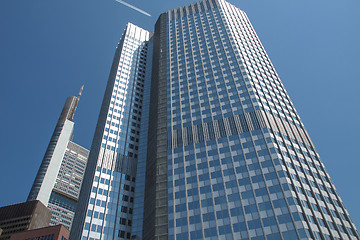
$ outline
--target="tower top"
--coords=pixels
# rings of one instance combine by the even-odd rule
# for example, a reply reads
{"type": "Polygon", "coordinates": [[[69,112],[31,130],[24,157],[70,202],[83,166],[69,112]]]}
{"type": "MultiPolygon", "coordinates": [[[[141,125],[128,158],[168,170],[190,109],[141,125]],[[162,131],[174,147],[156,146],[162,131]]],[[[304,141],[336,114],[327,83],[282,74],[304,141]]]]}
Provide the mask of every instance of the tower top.
{"type": "Polygon", "coordinates": [[[69,119],[70,120],[72,121],[76,110],[78,105],[78,103],[82,94],[82,93],[84,86],[85,85],[82,85],[79,92],[78,97],[76,99],[75,105],[73,109],[73,111],[69,119]]]}
{"type": "Polygon", "coordinates": [[[81,86],[77,99],[78,97],[78,101],[79,101],[84,87],[84,85],[81,86]]]}

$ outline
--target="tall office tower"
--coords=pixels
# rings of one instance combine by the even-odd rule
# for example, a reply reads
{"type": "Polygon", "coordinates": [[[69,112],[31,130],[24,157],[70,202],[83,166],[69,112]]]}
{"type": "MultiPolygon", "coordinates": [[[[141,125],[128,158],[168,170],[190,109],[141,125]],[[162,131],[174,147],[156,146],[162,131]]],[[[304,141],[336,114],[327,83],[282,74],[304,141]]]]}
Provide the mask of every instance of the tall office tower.
{"type": "Polygon", "coordinates": [[[134,209],[135,185],[137,165],[137,161],[140,155],[144,155],[139,148],[140,144],[140,131],[142,119],[142,111],[144,100],[144,88],[147,83],[145,76],[147,69],[147,56],[150,33],[134,25],[129,23],[118,45],[113,62],[98,120],[81,191],[78,209],[75,216],[74,223],[77,227],[71,228],[70,239],[111,239],[130,238],[134,209]]]}
{"type": "Polygon", "coordinates": [[[70,239],[253,239],[359,239],[359,234],[342,202],[291,101],[245,13],[223,0],[205,0],[165,12],[158,18],[154,35],[129,23],[117,47],[98,120],[74,223],[77,227],[71,230],[70,239]]]}
{"type": "Polygon", "coordinates": [[[78,97],[71,96],[67,98],[53,134],[38,172],[28,197],[27,201],[35,200],[39,200],[51,210],[52,214],[50,225],[62,224],[70,230],[75,212],[78,198],[86,165],[89,152],[88,150],[72,142],[74,125],[73,118],[81,94],[82,88],[78,97]]]}
{"type": "Polygon", "coordinates": [[[359,239],[359,234],[335,188],[287,93],[247,17],[244,12],[223,0],[205,0],[164,12],[155,25],[152,85],[150,108],[148,156],[146,166],[146,176],[143,239],[335,239],[359,239]]]}

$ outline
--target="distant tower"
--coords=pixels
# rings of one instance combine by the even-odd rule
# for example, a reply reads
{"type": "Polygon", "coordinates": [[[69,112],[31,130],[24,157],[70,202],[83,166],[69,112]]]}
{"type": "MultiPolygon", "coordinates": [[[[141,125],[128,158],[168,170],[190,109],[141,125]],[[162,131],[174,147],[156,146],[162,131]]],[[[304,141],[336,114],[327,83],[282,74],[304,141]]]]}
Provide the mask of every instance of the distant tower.
{"type": "Polygon", "coordinates": [[[35,200],[39,200],[49,208],[53,214],[51,220],[50,225],[62,224],[69,229],[70,229],[75,211],[82,180],[86,166],[89,151],[86,149],[72,142],[74,123],[72,120],[83,88],[82,86],[78,97],[72,96],[67,98],[64,106],[52,136],[40,167],[28,197],[27,201],[35,200]]]}

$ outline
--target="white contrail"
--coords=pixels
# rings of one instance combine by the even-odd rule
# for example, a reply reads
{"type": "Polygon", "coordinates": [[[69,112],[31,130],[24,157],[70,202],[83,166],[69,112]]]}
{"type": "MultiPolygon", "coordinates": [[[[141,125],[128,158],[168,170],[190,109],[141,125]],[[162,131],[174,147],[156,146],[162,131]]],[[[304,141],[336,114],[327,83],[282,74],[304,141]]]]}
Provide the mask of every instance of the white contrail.
{"type": "Polygon", "coordinates": [[[143,14],[151,17],[152,16],[148,13],[132,5],[121,0],[115,0],[118,2],[124,5],[137,11],[143,14]]]}

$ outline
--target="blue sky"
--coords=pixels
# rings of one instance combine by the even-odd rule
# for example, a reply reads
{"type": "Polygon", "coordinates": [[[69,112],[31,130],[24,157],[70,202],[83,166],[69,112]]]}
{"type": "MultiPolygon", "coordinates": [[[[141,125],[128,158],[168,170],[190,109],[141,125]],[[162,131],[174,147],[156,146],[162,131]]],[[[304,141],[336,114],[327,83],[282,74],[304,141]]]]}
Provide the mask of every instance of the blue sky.
{"type": "MultiPolygon", "coordinates": [[[[156,0],[152,1],[136,0],[126,1],[150,13],[152,18],[137,12],[113,0],[64,0],[60,1],[48,0],[1,0],[0,5],[0,141],[1,150],[0,161],[0,206],[25,201],[66,98],[71,95],[77,95],[81,85],[85,84],[84,91],[75,116],[75,142],[85,147],[90,147],[116,45],[128,21],[148,30],[152,30],[159,14],[169,9],[193,2],[189,0],[156,0]]],[[[360,93],[359,68],[360,62],[360,2],[356,0],[319,0],[315,1],[255,0],[230,0],[230,2],[245,11],[250,19],[299,113],[336,187],[357,227],[360,227],[360,209],[359,205],[360,193],[360,162],[358,150],[360,146],[360,93]]]]}

